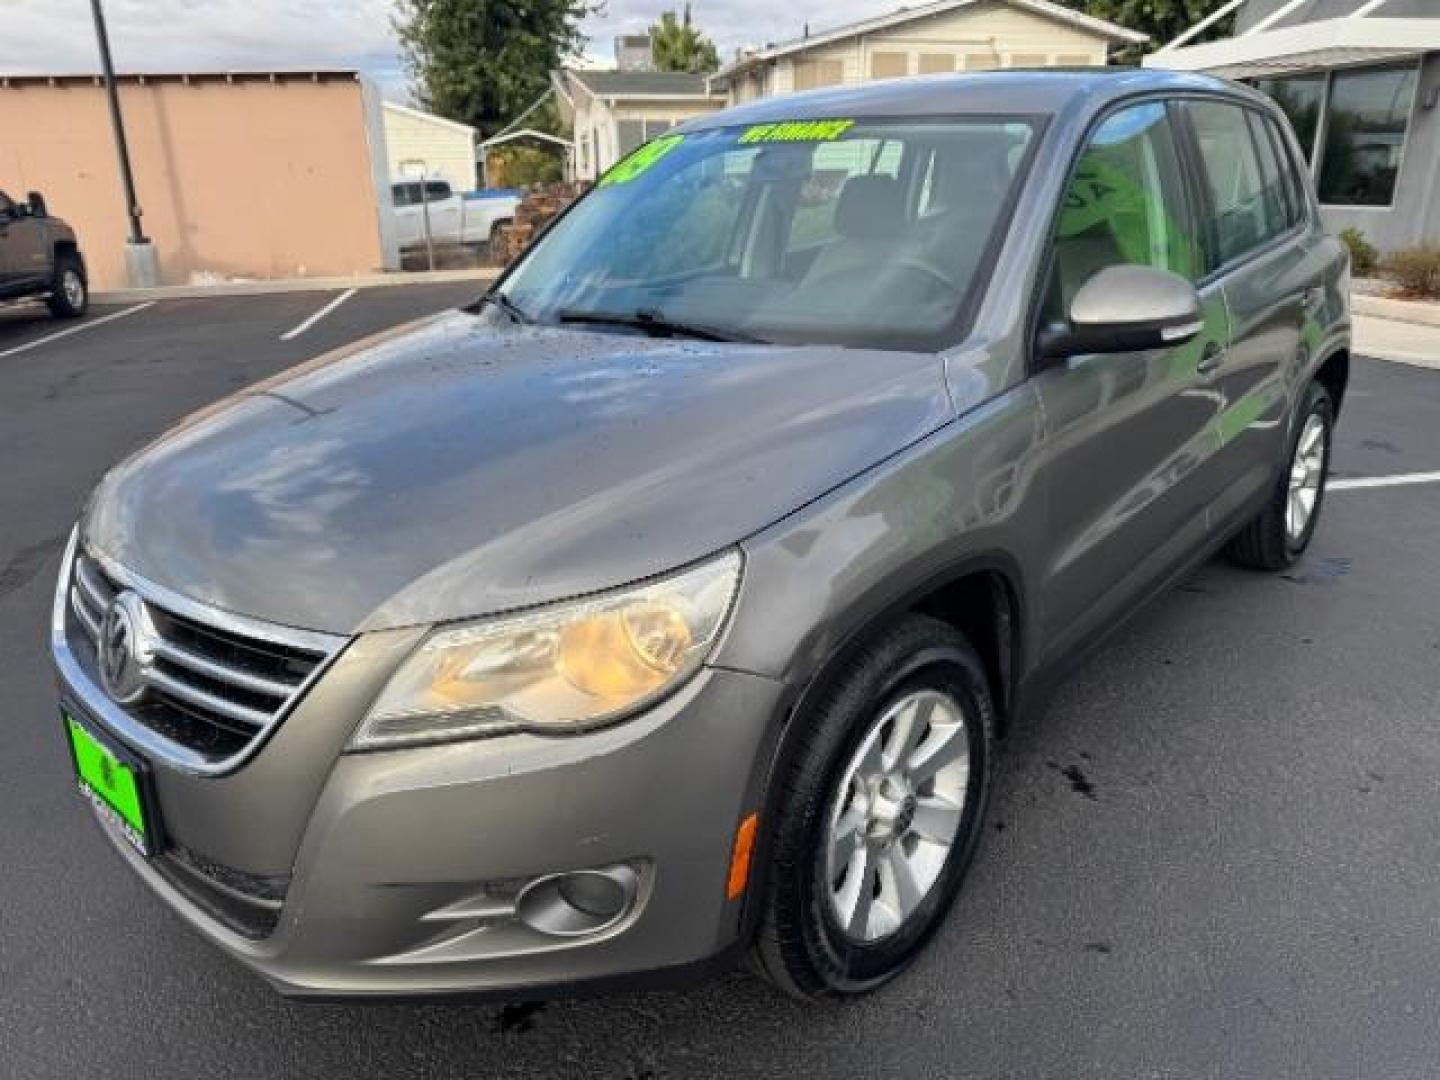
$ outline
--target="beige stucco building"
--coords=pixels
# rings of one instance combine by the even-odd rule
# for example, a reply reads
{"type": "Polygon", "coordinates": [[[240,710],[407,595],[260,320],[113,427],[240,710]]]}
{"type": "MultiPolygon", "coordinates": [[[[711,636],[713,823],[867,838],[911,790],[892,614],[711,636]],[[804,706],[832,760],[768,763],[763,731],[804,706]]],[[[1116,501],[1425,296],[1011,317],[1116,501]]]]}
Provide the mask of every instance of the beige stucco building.
{"type": "Polygon", "coordinates": [[[729,105],[795,91],[910,75],[1020,67],[1069,66],[1103,66],[1112,47],[1146,42],[1147,36],[1046,0],[937,0],[854,23],[806,34],[797,39],[743,52],[735,61],[710,78],[711,89],[724,94],[729,105]]]}
{"type": "Polygon", "coordinates": [[[393,102],[382,103],[389,177],[393,179],[417,175],[421,169],[414,162],[424,162],[427,176],[448,181],[453,191],[469,192],[477,187],[476,152],[477,131],[473,127],[393,102]]]}
{"type": "MultiPolygon", "coordinates": [[[[251,278],[344,275],[397,267],[384,136],[379,93],[354,71],[127,74],[118,80],[144,228],[156,245],[163,283],[180,284],[211,276],[251,278]]],[[[103,85],[93,76],[0,76],[0,187],[10,191],[42,191],[51,211],[76,227],[96,289],[123,286],[127,221],[103,85]]]]}

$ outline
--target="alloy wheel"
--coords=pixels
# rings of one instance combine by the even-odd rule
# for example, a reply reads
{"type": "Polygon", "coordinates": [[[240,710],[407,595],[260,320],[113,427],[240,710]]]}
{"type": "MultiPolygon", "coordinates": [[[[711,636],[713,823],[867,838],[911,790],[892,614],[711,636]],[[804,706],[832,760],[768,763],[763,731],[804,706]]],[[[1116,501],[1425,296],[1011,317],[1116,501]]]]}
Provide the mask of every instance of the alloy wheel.
{"type": "Polygon", "coordinates": [[[61,282],[62,290],[66,300],[73,309],[78,309],[83,306],[85,298],[85,285],[79,274],[74,269],[68,269],[63,272],[61,282]]]}
{"type": "Polygon", "coordinates": [[[1292,545],[1298,543],[1304,536],[1314,514],[1324,477],[1325,455],[1325,421],[1321,415],[1312,412],[1307,418],[1297,441],[1289,477],[1286,507],[1286,537],[1292,545]]]}
{"type": "Polygon", "coordinates": [[[933,889],[959,836],[970,783],[969,737],[963,710],[952,697],[935,689],[907,693],[885,709],[869,730],[843,773],[832,798],[824,860],[830,915],[847,938],[868,945],[898,931],[933,889]]]}

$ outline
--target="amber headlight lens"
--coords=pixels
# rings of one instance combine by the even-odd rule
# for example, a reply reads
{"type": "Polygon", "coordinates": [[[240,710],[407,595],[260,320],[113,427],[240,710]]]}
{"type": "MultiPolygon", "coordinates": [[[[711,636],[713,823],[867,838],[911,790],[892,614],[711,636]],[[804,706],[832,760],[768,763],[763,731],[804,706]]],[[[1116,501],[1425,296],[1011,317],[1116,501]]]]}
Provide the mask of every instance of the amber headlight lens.
{"type": "Polygon", "coordinates": [[[742,561],[738,552],[730,552],[704,564],[648,584],[520,614],[437,629],[407,659],[386,686],[351,741],[351,749],[372,749],[446,741],[516,730],[563,733],[586,729],[623,718],[679,687],[698,670],[720,632],[737,589],[742,561]]]}

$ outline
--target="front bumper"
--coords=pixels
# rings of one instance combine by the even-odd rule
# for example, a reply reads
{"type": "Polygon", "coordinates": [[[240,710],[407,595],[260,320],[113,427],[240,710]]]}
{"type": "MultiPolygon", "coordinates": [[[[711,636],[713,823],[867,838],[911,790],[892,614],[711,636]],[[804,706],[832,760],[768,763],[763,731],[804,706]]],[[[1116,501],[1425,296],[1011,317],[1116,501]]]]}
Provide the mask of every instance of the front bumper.
{"type": "Polygon", "coordinates": [[[242,935],[196,903],[154,862],[143,858],[106,828],[125,860],[189,925],[288,995],[325,997],[486,991],[508,993],[630,976],[695,964],[725,950],[740,934],[741,903],[726,899],[726,881],[737,824],[760,803],[767,722],[777,702],[776,684],[748,674],[707,670],[675,697],[643,716],[616,728],[564,740],[519,735],[455,745],[339,757],[311,814],[273,934],[257,941],[242,935]],[[591,936],[551,937],[520,924],[505,903],[525,883],[554,873],[619,865],[635,867],[639,883],[633,907],[619,923],[591,936]]]}
{"type": "MultiPolygon", "coordinates": [[[[359,641],[342,655],[252,759],[228,776],[194,775],[153,759],[155,798],[168,849],[157,859],[144,859],[104,826],[128,865],[190,926],[288,995],[324,997],[476,992],[508,996],[690,967],[724,951],[740,937],[743,898],[728,899],[726,886],[737,825],[761,803],[781,685],[769,678],[708,668],[670,698],[624,724],[568,738],[518,734],[440,746],[355,754],[341,752],[349,731],[414,636],[400,632],[359,641]],[[623,916],[593,931],[560,935],[537,928],[516,913],[516,898],[536,879],[577,871],[619,868],[632,876],[633,898],[623,916]],[[222,890],[235,882],[280,882],[274,915],[262,933],[245,932],[173,871],[180,851],[190,866],[224,869],[210,883],[222,890]]],[[[114,740],[136,750],[103,718],[112,709],[91,679],[63,667],[59,686],[66,706],[114,740]]]]}

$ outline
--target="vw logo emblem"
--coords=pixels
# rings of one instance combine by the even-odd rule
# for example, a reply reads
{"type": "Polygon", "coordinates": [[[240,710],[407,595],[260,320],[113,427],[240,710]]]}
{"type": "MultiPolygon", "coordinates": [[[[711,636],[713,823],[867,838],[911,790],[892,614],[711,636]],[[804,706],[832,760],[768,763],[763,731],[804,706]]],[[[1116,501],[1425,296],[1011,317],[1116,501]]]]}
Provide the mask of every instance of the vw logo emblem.
{"type": "Polygon", "coordinates": [[[97,655],[100,678],[106,692],[118,703],[130,704],[140,699],[146,689],[145,668],[149,661],[147,619],[143,603],[136,594],[127,590],[116,596],[105,613],[97,642],[97,655]]]}

